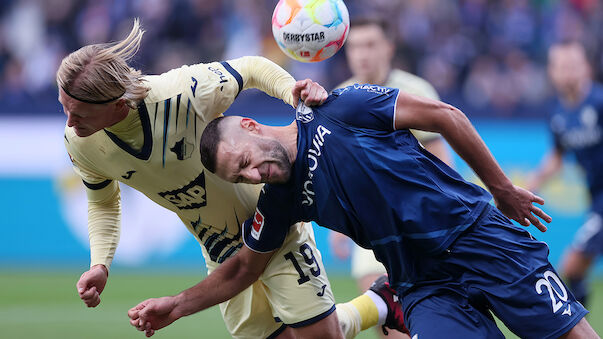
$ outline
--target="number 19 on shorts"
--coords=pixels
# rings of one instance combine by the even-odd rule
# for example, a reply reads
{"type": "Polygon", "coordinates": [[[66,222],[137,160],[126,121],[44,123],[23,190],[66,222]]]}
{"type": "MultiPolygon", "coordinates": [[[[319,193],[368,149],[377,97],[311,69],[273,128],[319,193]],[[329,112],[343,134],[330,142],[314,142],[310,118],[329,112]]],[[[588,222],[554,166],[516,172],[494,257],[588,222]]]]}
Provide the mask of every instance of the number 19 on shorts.
{"type": "Polygon", "coordinates": [[[304,272],[298,261],[295,256],[294,252],[290,251],[284,255],[284,259],[291,261],[294,267],[299,275],[298,284],[300,285],[310,280],[309,274],[314,275],[312,276],[317,277],[321,274],[320,266],[311,248],[306,242],[300,246],[299,251],[299,255],[302,257],[306,264],[310,266],[309,272],[304,272]]]}

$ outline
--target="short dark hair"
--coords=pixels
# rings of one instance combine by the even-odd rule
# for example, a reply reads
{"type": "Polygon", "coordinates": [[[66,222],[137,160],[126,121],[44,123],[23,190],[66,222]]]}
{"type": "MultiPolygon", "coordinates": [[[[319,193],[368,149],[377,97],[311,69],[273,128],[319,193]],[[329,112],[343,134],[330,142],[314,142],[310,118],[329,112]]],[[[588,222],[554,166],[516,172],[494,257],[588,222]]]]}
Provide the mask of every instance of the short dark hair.
{"type": "Polygon", "coordinates": [[[214,173],[216,172],[217,152],[218,145],[221,140],[222,132],[220,124],[226,118],[222,116],[217,118],[213,120],[207,125],[202,134],[199,147],[200,149],[200,155],[201,161],[204,167],[211,172],[214,173]]]}
{"type": "Polygon", "coordinates": [[[368,26],[375,25],[379,27],[382,31],[387,40],[394,42],[396,38],[391,26],[388,21],[381,17],[374,15],[376,16],[362,16],[356,17],[351,20],[350,24],[351,30],[355,27],[368,26]]]}

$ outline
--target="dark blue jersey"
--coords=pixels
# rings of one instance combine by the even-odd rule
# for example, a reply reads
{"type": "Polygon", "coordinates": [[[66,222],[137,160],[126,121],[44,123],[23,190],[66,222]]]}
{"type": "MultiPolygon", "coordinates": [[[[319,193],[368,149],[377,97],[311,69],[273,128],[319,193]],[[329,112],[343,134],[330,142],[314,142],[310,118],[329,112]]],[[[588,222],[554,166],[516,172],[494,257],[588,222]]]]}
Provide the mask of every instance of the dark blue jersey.
{"type": "Polygon", "coordinates": [[[579,104],[573,107],[567,107],[562,102],[558,101],[551,117],[550,126],[556,147],[559,151],[573,153],[578,163],[584,170],[593,202],[598,210],[603,210],[603,175],[601,171],[603,167],[603,87],[599,84],[593,84],[585,99],[579,104]]]}
{"type": "Polygon", "coordinates": [[[298,221],[313,221],[349,236],[362,247],[373,249],[378,260],[385,265],[392,281],[400,288],[409,287],[420,275],[420,268],[412,267],[412,255],[436,255],[445,250],[459,235],[476,221],[491,199],[491,195],[478,186],[467,182],[457,173],[423,148],[409,131],[394,129],[395,104],[399,90],[371,85],[355,85],[334,91],[322,106],[311,108],[303,107],[296,112],[298,132],[297,155],[289,182],[281,185],[265,185],[259,199],[255,218],[246,222],[244,228],[244,240],[251,249],[263,252],[274,250],[280,246],[290,225],[298,221]]]}

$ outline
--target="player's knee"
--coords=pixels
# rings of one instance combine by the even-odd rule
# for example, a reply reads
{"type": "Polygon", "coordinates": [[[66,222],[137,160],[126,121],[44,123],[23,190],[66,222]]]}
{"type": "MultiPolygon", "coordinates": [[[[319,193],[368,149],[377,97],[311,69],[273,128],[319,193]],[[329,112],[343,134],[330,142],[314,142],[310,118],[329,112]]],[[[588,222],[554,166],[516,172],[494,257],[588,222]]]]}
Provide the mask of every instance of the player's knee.
{"type": "Polygon", "coordinates": [[[572,329],[560,337],[564,339],[575,339],[579,338],[584,339],[588,338],[589,339],[600,339],[600,338],[585,318],[582,318],[572,329]]]}
{"type": "Polygon", "coordinates": [[[278,334],[279,335],[273,338],[277,339],[296,339],[296,335],[294,330],[290,327],[285,327],[285,328],[282,332],[278,334]]]}
{"type": "Polygon", "coordinates": [[[562,263],[561,268],[561,272],[564,277],[571,279],[579,279],[584,277],[590,266],[593,259],[578,251],[569,251],[566,255],[562,263]]]}

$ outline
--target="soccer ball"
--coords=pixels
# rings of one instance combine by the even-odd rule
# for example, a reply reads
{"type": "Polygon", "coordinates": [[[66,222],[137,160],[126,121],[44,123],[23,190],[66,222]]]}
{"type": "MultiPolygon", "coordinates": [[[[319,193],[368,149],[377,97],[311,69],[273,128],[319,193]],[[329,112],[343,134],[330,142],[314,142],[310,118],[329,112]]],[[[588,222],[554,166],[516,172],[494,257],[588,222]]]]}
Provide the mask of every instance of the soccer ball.
{"type": "Polygon", "coordinates": [[[272,19],[272,29],[275,40],[282,51],[291,58],[303,62],[316,62],[324,60],[335,54],[342,46],[346,40],[349,29],[349,15],[343,0],[280,0],[275,8],[272,19]]]}

